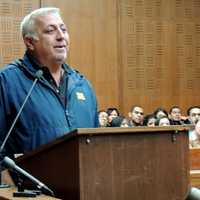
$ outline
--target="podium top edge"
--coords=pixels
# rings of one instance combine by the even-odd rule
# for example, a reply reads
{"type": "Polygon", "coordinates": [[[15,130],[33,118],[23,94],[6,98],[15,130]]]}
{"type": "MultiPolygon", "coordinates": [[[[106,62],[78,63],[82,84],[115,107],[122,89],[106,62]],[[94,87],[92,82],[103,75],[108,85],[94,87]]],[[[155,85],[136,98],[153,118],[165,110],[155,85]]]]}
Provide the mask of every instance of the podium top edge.
{"type": "Polygon", "coordinates": [[[158,127],[160,126],[152,127],[139,126],[137,127],[126,127],[128,128],[122,127],[114,127],[90,128],[79,128],[75,130],[68,134],[84,135],[85,134],[92,134],[97,135],[95,134],[119,133],[139,133],[146,132],[144,133],[152,132],[156,132],[177,131],[177,132],[184,131],[188,131],[193,129],[194,127],[194,125],[173,125],[169,126],[158,127]]]}
{"type": "Polygon", "coordinates": [[[130,135],[135,133],[136,134],[153,134],[151,133],[160,134],[167,134],[172,133],[178,134],[183,132],[185,133],[194,128],[194,126],[192,125],[172,125],[174,126],[152,127],[138,127],[120,128],[116,127],[100,128],[79,128],[72,131],[46,144],[42,145],[36,149],[29,152],[27,152],[22,156],[19,157],[16,161],[24,160],[25,158],[30,157],[34,155],[39,153],[45,149],[47,149],[55,146],[61,144],[61,143],[74,138],[85,137],[90,136],[94,136],[119,135],[128,134],[130,135]]]}

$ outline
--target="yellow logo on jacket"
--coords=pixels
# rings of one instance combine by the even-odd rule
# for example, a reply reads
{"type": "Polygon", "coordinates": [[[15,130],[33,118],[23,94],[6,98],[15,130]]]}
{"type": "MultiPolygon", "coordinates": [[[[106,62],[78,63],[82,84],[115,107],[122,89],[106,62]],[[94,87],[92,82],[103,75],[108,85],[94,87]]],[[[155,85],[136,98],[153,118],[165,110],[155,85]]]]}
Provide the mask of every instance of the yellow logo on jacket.
{"type": "Polygon", "coordinates": [[[77,99],[80,100],[86,100],[86,98],[84,94],[85,93],[80,92],[76,92],[77,99]]]}

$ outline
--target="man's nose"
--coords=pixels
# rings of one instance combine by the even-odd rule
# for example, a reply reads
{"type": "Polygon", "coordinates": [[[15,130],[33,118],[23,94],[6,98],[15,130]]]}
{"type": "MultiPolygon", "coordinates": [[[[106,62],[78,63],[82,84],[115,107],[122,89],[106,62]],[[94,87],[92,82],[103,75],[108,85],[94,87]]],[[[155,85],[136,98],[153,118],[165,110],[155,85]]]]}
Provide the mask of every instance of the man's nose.
{"type": "Polygon", "coordinates": [[[57,32],[57,39],[64,39],[65,35],[65,33],[60,29],[58,29],[57,32]]]}

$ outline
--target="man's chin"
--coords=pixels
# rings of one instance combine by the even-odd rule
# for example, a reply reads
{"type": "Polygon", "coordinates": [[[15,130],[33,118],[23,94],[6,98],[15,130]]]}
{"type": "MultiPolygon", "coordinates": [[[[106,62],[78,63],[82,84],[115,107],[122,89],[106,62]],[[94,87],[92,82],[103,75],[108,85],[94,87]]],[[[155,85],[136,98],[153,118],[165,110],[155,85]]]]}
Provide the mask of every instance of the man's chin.
{"type": "Polygon", "coordinates": [[[64,64],[66,60],[66,56],[57,56],[56,59],[55,59],[58,64],[64,64]]]}

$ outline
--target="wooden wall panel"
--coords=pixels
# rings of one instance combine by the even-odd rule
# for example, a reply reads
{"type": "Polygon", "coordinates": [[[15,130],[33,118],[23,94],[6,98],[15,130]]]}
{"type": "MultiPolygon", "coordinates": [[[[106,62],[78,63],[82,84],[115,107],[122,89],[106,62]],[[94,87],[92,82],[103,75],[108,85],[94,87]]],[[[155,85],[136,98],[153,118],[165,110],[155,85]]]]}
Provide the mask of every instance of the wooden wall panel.
{"type": "Polygon", "coordinates": [[[92,82],[97,94],[100,109],[110,106],[116,106],[126,115],[130,108],[134,104],[139,104],[144,107],[146,113],[150,112],[158,106],[162,106],[167,109],[176,104],[181,106],[185,111],[190,105],[199,104],[200,100],[199,90],[200,80],[200,0],[100,0],[59,0],[34,0],[30,1],[22,0],[18,1],[12,0],[8,1],[2,0],[0,4],[0,66],[9,62],[14,59],[23,55],[24,48],[19,31],[19,22],[26,13],[40,6],[55,6],[60,8],[63,14],[64,19],[69,29],[71,44],[71,48],[69,53],[68,62],[86,76],[92,82]]]}
{"type": "Polygon", "coordinates": [[[6,64],[11,62],[13,59],[18,58],[23,56],[24,52],[24,47],[22,39],[19,31],[20,23],[25,14],[30,12],[32,10],[39,7],[39,0],[32,0],[28,1],[24,0],[17,1],[15,0],[1,0],[0,3],[0,66],[2,66],[6,64]]]}
{"type": "Polygon", "coordinates": [[[116,0],[89,0],[85,1],[79,0],[65,0],[61,1],[53,0],[42,0],[42,6],[55,6],[60,8],[63,14],[64,20],[68,27],[69,31],[71,44],[70,45],[70,51],[68,59],[68,63],[72,65],[87,77],[92,83],[95,89],[99,103],[99,109],[108,107],[109,106],[114,106],[119,107],[119,96],[120,92],[119,90],[118,67],[118,49],[117,8],[117,4],[116,0]]]}
{"type": "Polygon", "coordinates": [[[144,107],[145,111],[149,112],[153,111],[156,107],[161,106],[168,109],[173,105],[180,105],[185,111],[190,105],[199,104],[200,100],[199,90],[200,78],[199,57],[200,27],[199,23],[200,19],[200,0],[170,0],[166,1],[162,0],[120,0],[119,12],[120,18],[120,31],[122,63],[123,68],[122,75],[123,88],[122,93],[122,101],[123,111],[127,112],[132,104],[139,104],[144,107]]]}

